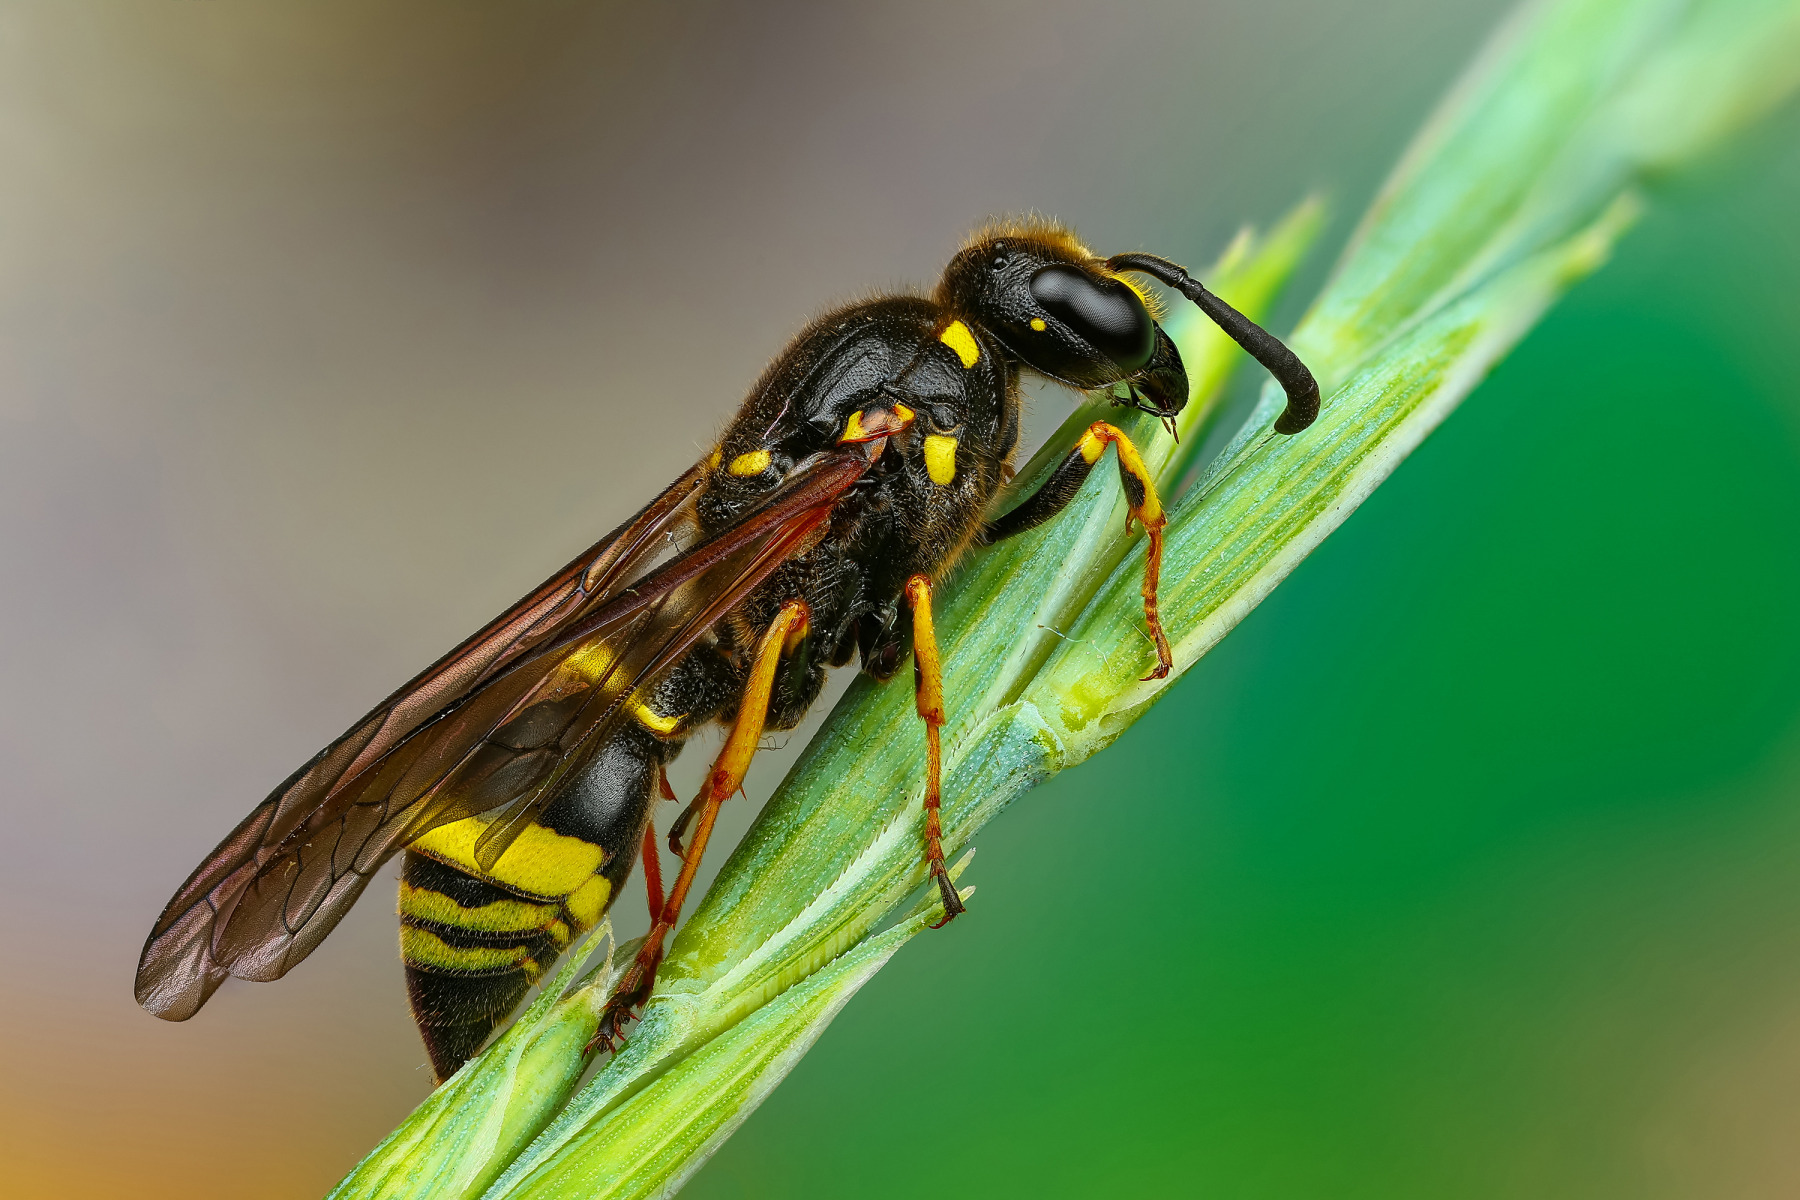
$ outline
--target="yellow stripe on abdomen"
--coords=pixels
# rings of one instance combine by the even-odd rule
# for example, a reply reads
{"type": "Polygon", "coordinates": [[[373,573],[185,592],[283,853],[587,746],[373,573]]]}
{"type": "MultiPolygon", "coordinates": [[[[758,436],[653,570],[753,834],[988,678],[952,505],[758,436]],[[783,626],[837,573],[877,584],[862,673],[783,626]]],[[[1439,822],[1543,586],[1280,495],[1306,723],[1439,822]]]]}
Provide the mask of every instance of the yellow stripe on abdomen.
{"type": "Polygon", "coordinates": [[[465,908],[449,897],[428,888],[416,887],[402,880],[399,893],[399,912],[402,917],[474,932],[507,933],[534,933],[542,930],[559,917],[559,906],[554,903],[539,903],[523,900],[499,900],[483,905],[465,908]]]}
{"type": "Polygon", "coordinates": [[[511,970],[522,970],[530,982],[535,982],[541,970],[526,945],[454,947],[433,931],[404,923],[401,928],[401,948],[404,959],[410,964],[451,973],[490,973],[511,970]]]}
{"type": "Polygon", "coordinates": [[[567,897],[564,906],[571,919],[584,929],[593,926],[605,910],[611,894],[612,883],[603,876],[595,875],[567,897]]]}
{"type": "Polygon", "coordinates": [[[544,900],[559,900],[571,895],[594,877],[606,858],[605,849],[582,839],[563,835],[535,823],[527,826],[489,870],[480,867],[474,847],[491,822],[478,816],[437,827],[413,843],[410,848],[478,878],[490,879],[504,886],[544,900]]]}

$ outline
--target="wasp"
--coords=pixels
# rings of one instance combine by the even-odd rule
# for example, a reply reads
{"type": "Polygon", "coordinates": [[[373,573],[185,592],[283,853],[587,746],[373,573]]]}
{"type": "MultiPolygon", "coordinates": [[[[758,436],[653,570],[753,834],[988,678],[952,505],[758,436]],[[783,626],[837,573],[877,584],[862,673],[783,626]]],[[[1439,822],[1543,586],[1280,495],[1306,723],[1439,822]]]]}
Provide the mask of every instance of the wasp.
{"type": "Polygon", "coordinates": [[[1289,397],[1274,431],[1292,435],[1316,418],[1320,393],[1308,369],[1283,345],[1165,258],[1131,252],[1101,260],[1063,226],[1035,219],[989,225],[955,254],[932,295],[891,295],[842,307],[815,320],[768,367],[710,452],[628,521],[384,701],[275,789],[192,873],[154,923],[137,968],[136,1000],[170,1021],[192,1017],[227,977],[274,981],[304,959],[334,927],[383,864],[400,852],[400,942],[410,1006],[440,1081],[475,1054],[570,942],[607,913],[641,856],[653,926],[613,993],[595,1039],[612,1047],[647,996],[724,801],[738,790],[764,731],[793,729],[820,694],[829,669],[850,663],[887,681],[910,651],[927,756],[922,859],[942,898],[944,924],[964,910],[943,864],[939,740],[945,709],[932,592],[964,551],[1032,529],[1063,510],[1111,445],[1130,514],[1148,536],[1143,611],[1156,658],[1146,679],[1166,676],[1172,661],[1155,602],[1165,513],[1136,447],[1115,425],[1096,421],[1034,493],[990,516],[1020,439],[1021,376],[1028,373],[1174,421],[1189,397],[1185,371],[1144,280],[1179,291],[1277,378],[1289,397]],[[651,810],[658,795],[672,800],[664,769],[697,730],[715,721],[729,729],[701,792],[668,833],[682,867],[665,895],[651,810]]]}

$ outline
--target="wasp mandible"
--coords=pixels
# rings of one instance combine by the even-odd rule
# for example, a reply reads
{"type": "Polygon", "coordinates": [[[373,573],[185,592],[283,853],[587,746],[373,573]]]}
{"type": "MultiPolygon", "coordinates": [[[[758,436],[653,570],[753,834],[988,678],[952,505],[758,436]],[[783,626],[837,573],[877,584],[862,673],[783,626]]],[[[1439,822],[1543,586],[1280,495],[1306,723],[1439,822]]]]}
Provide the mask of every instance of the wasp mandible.
{"type": "Polygon", "coordinates": [[[668,936],[678,920],[722,803],[738,789],[764,730],[793,729],[820,694],[828,669],[850,662],[886,681],[911,648],[928,760],[923,855],[949,921],[963,910],[941,850],[939,735],[946,703],[931,616],[933,587],[965,550],[1034,528],[1064,509],[1110,444],[1131,515],[1148,537],[1143,611],[1157,655],[1148,678],[1166,676],[1172,662],[1155,603],[1165,513],[1134,444],[1112,424],[1095,422],[1040,488],[1003,514],[987,516],[1018,445],[1023,372],[1125,403],[1171,421],[1190,394],[1182,362],[1138,276],[1181,292],[1271,372],[1288,394],[1276,432],[1298,433],[1318,414],[1319,388],[1296,355],[1167,260],[1142,253],[1098,259],[1064,226],[1032,219],[993,225],[975,235],[951,261],[932,296],[887,296],[830,311],[803,330],[762,375],[710,454],[613,533],[398,691],[275,789],[196,869],[155,922],[139,963],[135,996],[148,1011],[174,1021],[193,1016],[228,975],[262,982],[282,977],[328,934],[381,865],[401,850],[401,946],[411,1007],[440,1081],[473,1056],[572,940],[610,909],[642,849],[654,924],[616,989],[598,1034],[611,1045],[649,993],[668,936]],[[683,866],[664,896],[650,811],[656,795],[670,796],[663,770],[697,729],[716,720],[730,729],[702,790],[669,834],[683,866]]]}

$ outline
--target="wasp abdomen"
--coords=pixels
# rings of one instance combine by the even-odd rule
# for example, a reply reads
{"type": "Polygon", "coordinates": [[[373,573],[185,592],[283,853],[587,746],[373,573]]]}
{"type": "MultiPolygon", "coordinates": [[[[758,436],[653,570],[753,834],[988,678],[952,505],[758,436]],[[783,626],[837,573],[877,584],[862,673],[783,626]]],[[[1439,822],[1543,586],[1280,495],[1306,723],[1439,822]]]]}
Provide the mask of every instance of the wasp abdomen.
{"type": "Polygon", "coordinates": [[[652,798],[656,769],[673,748],[642,728],[627,727],[607,741],[587,770],[485,871],[477,862],[475,846],[491,818],[478,816],[437,828],[414,843],[407,853],[400,888],[401,943],[410,1002],[438,1078],[453,1074],[507,1018],[573,939],[600,920],[632,866],[652,798]]]}
{"type": "Polygon", "coordinates": [[[410,1003],[437,1075],[445,1078],[477,1052],[495,1027],[504,1021],[568,941],[573,931],[562,902],[536,902],[417,852],[407,852],[400,889],[401,941],[410,1003]]]}

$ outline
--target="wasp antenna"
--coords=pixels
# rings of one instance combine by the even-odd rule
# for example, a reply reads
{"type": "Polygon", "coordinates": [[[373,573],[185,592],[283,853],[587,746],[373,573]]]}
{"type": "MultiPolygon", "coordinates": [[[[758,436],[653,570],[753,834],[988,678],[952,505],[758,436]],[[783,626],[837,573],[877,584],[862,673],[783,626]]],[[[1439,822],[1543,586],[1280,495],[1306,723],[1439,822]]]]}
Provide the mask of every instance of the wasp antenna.
{"type": "Polygon", "coordinates": [[[1149,276],[1183,294],[1256,360],[1283,386],[1288,404],[1274,424],[1275,431],[1287,436],[1302,431],[1314,422],[1320,409],[1320,391],[1314,376],[1293,351],[1206,288],[1175,263],[1151,254],[1130,253],[1113,256],[1105,262],[1109,272],[1135,271],[1149,276]]]}

